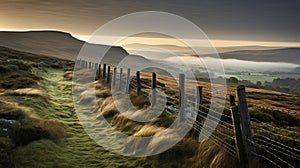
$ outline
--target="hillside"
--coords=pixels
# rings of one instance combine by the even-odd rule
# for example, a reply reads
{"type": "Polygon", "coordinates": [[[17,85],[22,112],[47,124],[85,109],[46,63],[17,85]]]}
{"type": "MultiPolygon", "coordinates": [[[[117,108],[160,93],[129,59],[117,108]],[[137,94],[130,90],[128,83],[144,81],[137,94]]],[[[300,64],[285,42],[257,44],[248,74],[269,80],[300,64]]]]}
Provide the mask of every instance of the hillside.
{"type": "MultiPolygon", "coordinates": [[[[281,48],[258,46],[239,46],[235,47],[220,47],[215,49],[219,52],[220,58],[225,59],[232,59],[246,61],[262,62],[266,62],[279,63],[277,62],[285,63],[300,64],[300,48],[281,48]]],[[[130,52],[135,52],[135,50],[139,50],[140,55],[146,55],[151,59],[157,59],[166,58],[174,56],[174,55],[163,51],[158,48],[168,50],[177,54],[180,56],[195,55],[195,54],[192,48],[173,45],[152,45],[133,43],[129,44],[123,46],[130,52]]],[[[202,47],[193,47],[198,49],[204,53],[203,57],[208,56],[209,58],[211,50],[208,48],[202,47]]]]}
{"type": "MultiPolygon", "coordinates": [[[[2,46],[17,50],[22,51],[59,58],[71,60],[75,60],[85,42],[74,38],[71,34],[63,32],[53,31],[30,31],[26,32],[0,32],[0,46],[2,46]]],[[[234,59],[250,61],[267,62],[285,62],[289,63],[300,64],[300,48],[289,48],[275,49],[266,47],[252,46],[246,47],[233,47],[221,48],[217,49],[220,53],[220,57],[224,59],[234,59]]],[[[121,60],[128,55],[127,51],[122,48],[123,47],[101,45],[97,44],[85,44],[91,49],[97,51],[102,51],[106,50],[111,47],[105,57],[104,62],[116,62],[121,60]]],[[[183,47],[170,45],[162,46],[153,45],[133,44],[129,44],[124,47],[131,49],[133,48],[138,49],[152,47],[160,47],[175,51],[181,53],[192,52],[190,48],[183,47]]],[[[144,51],[147,52],[154,52],[152,51],[144,51]]],[[[138,58],[139,62],[142,59],[138,58]]],[[[164,55],[167,57],[169,55],[164,55]]]]}
{"type": "Polygon", "coordinates": [[[283,48],[283,49],[263,50],[246,50],[236,51],[232,52],[220,53],[220,57],[224,59],[234,59],[250,61],[267,62],[284,62],[289,63],[300,64],[300,48],[283,48]]]}
{"type": "MultiPolygon", "coordinates": [[[[0,130],[0,167],[85,167],[88,163],[89,167],[125,167],[130,168],[139,167],[143,168],[166,167],[228,167],[232,168],[237,167],[234,151],[234,141],[232,137],[232,129],[227,127],[232,121],[223,117],[212,137],[202,143],[197,141],[197,132],[199,128],[195,127],[176,145],[169,150],[157,155],[149,157],[133,158],[121,156],[111,153],[96,143],[88,136],[83,128],[84,124],[91,124],[101,113],[114,128],[126,134],[138,137],[144,137],[154,135],[158,135],[172,124],[176,116],[166,112],[162,113],[158,118],[146,123],[132,121],[120,114],[116,107],[112,98],[110,85],[103,79],[98,79],[87,85],[95,88],[95,93],[100,109],[94,106],[90,106],[93,110],[86,113],[92,120],[79,121],[75,111],[72,96],[72,82],[73,62],[40,55],[22,52],[0,46],[0,124],[12,123],[11,126],[0,130]],[[216,137],[219,138],[216,144],[216,137]],[[231,151],[227,150],[230,146],[231,151]]],[[[298,147],[299,143],[290,139],[300,139],[298,134],[300,125],[299,114],[299,99],[297,95],[287,94],[267,90],[247,88],[249,107],[251,117],[255,122],[251,122],[256,140],[261,136],[269,136],[270,131],[277,133],[269,138],[294,148],[298,147]],[[267,123],[276,127],[266,127],[267,123]],[[288,134],[280,129],[289,130],[288,134]],[[258,131],[263,125],[264,131],[258,131]],[[268,108],[262,110],[261,106],[268,108]],[[263,122],[256,122],[258,120],[263,122]]],[[[177,82],[171,77],[157,75],[158,86],[171,98],[168,102],[166,110],[171,106],[176,108],[177,100],[179,95],[177,82]]],[[[141,115],[148,112],[149,100],[145,95],[136,96],[135,89],[131,89],[130,97],[133,104],[138,107],[138,111],[128,111],[137,115],[141,115]]],[[[209,100],[211,92],[210,83],[204,82],[197,82],[203,87],[204,99],[204,107],[209,108],[210,104],[209,100]]],[[[142,93],[146,93],[151,91],[145,87],[151,84],[151,73],[141,72],[141,79],[143,83],[142,93]]],[[[80,102],[92,103],[90,97],[90,90],[83,90],[79,96],[80,102]]],[[[173,140],[167,136],[162,139],[152,140],[154,144],[162,141],[167,143],[173,140]]],[[[108,134],[100,135],[110,141],[115,140],[108,134]]],[[[229,94],[235,91],[236,86],[228,86],[229,94]]],[[[224,117],[230,115],[227,101],[224,117]]],[[[80,72],[88,75],[91,71],[87,69],[81,69],[80,72]]],[[[286,157],[294,165],[298,163],[292,158],[286,157]]],[[[204,116],[200,115],[205,118],[208,111],[203,109],[204,116]]],[[[262,162],[265,167],[270,167],[269,163],[262,162]]],[[[76,85],[80,85],[80,81],[75,81],[76,85]]],[[[136,79],[132,79],[133,86],[136,79]]],[[[144,60],[138,57],[136,59],[144,60]]]]}
{"type": "MultiPolygon", "coordinates": [[[[148,96],[151,92],[151,81],[152,75],[143,71],[141,74],[142,92],[141,96],[136,94],[136,79],[132,80],[130,95],[132,104],[139,108],[136,111],[131,109],[126,110],[122,113],[118,111],[117,106],[122,100],[116,99],[111,94],[111,85],[107,83],[106,79],[101,79],[91,83],[85,90],[82,87],[74,88],[81,93],[76,100],[83,105],[83,109],[87,107],[93,107],[90,109],[82,112],[83,119],[92,122],[95,116],[101,124],[101,116],[110,121],[110,125],[119,131],[128,135],[139,136],[143,137],[152,135],[157,136],[161,135],[162,130],[170,129],[170,126],[178,116],[179,93],[178,84],[174,78],[169,76],[157,75],[157,87],[164,91],[168,98],[164,111],[161,115],[153,120],[144,123],[131,120],[125,116],[132,114],[136,117],[145,114],[151,114],[151,110],[148,96]],[[93,95],[94,91],[97,97],[96,101],[100,108],[95,107],[93,102],[89,101],[93,95]],[[90,115],[89,110],[99,114],[97,115],[90,115]],[[96,91],[92,90],[90,86],[94,86],[96,91]]],[[[261,137],[280,143],[291,148],[298,148],[299,130],[300,123],[299,114],[299,97],[296,95],[261,89],[247,88],[247,98],[251,119],[251,125],[255,143],[261,144],[261,137]]],[[[156,155],[153,161],[153,167],[232,167],[239,167],[235,165],[236,154],[230,155],[230,147],[235,151],[234,142],[232,136],[233,132],[229,101],[227,98],[225,109],[217,128],[209,140],[201,142],[195,141],[195,136],[200,129],[205,131],[207,129],[195,126],[183,140],[166,152],[156,155]],[[219,145],[223,143],[227,145],[219,145]]],[[[214,116],[211,114],[207,114],[210,106],[211,89],[211,84],[208,82],[200,82],[199,80],[198,85],[203,86],[203,108],[199,115],[206,121],[211,121],[208,116],[214,116]]],[[[128,151],[139,151],[139,145],[147,146],[150,149],[157,150],[153,144],[157,144],[161,141],[167,143],[172,141],[172,135],[166,135],[165,138],[152,139],[149,144],[130,141],[135,148],[128,151]]],[[[283,159],[294,165],[298,165],[298,160],[288,156],[282,156],[283,159]]],[[[227,96],[236,92],[236,85],[228,85],[227,96]]],[[[269,157],[269,153],[262,150],[261,145],[257,145],[258,154],[269,157]]],[[[273,167],[270,163],[260,160],[260,167],[273,167]]],[[[85,68],[78,71],[78,73],[83,74],[83,79],[89,72],[85,68]]],[[[109,132],[102,136],[111,137],[117,136],[109,132]]],[[[194,89],[187,83],[185,85],[187,89],[194,89]]],[[[123,138],[121,142],[128,142],[129,139],[123,138]]],[[[276,147],[274,154],[280,155],[276,147]]],[[[76,77],[76,82],[80,83],[81,79],[76,77]]],[[[278,164],[278,158],[271,157],[278,164]]],[[[283,167],[286,165],[281,163],[279,165],[283,167]]],[[[146,159],[152,160],[152,157],[146,159]]],[[[219,112],[214,111],[214,114],[219,112]]]]}
{"type": "MultiPolygon", "coordinates": [[[[17,50],[22,51],[33,53],[41,55],[45,55],[63,59],[71,60],[75,60],[85,42],[74,38],[71,34],[62,32],[54,31],[30,31],[28,32],[0,32],[0,46],[2,46],[17,50]]],[[[106,53],[106,58],[114,57],[114,59],[120,58],[121,59],[128,54],[122,47],[110,46],[103,45],[87,44],[90,47],[98,50],[103,51],[111,47],[107,54],[106,53]]]]}
{"type": "MultiPolygon", "coordinates": [[[[145,52],[154,52],[148,49],[155,48],[162,48],[168,50],[169,50],[178,54],[187,55],[192,55],[194,54],[193,50],[189,47],[187,46],[169,45],[163,44],[165,45],[155,45],[145,44],[135,43],[131,43],[123,46],[127,51],[133,51],[142,49],[146,49],[145,52]]],[[[250,50],[248,51],[257,50],[267,50],[276,49],[276,47],[256,46],[233,46],[231,47],[216,47],[216,50],[220,53],[231,52],[235,51],[250,50]]],[[[207,53],[211,52],[210,48],[206,47],[193,47],[193,49],[199,49],[204,53],[209,52],[207,53]]]]}
{"type": "Polygon", "coordinates": [[[141,158],[131,158],[119,156],[108,151],[96,143],[87,135],[78,119],[74,110],[72,95],[72,81],[64,77],[64,71],[73,69],[74,62],[41,55],[18,51],[4,47],[0,47],[0,168],[16,167],[87,167],[119,167],[125,165],[129,167],[141,167],[146,162],[141,158]]]}

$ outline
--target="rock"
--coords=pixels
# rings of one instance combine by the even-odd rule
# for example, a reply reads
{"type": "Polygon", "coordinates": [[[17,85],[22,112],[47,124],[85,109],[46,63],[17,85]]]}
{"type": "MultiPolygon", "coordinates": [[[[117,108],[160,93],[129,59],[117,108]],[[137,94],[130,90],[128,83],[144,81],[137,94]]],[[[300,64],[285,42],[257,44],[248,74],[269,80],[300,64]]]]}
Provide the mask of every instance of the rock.
{"type": "Polygon", "coordinates": [[[11,60],[7,60],[7,62],[13,65],[17,65],[18,66],[20,70],[31,72],[32,70],[31,66],[30,66],[22,61],[14,59],[9,59],[11,60]]]}
{"type": "Polygon", "coordinates": [[[11,69],[11,70],[15,70],[13,71],[19,70],[19,66],[17,65],[11,64],[10,63],[7,67],[11,69]]]}
{"type": "Polygon", "coordinates": [[[0,118],[0,137],[13,137],[15,136],[15,132],[20,128],[20,123],[16,120],[7,120],[2,118],[1,120],[0,118]]]}
{"type": "Polygon", "coordinates": [[[56,63],[52,63],[51,67],[54,68],[62,68],[62,67],[59,62],[54,62],[56,63]]]}
{"type": "Polygon", "coordinates": [[[59,63],[59,61],[57,59],[53,58],[51,58],[52,63],[59,63]]]}
{"type": "Polygon", "coordinates": [[[170,105],[172,106],[167,106],[167,111],[165,111],[171,114],[175,114],[176,112],[177,110],[178,112],[178,107],[174,105],[170,105]]]}
{"type": "Polygon", "coordinates": [[[39,67],[47,67],[48,69],[49,65],[50,64],[48,64],[43,61],[40,62],[36,65],[39,67]]]}

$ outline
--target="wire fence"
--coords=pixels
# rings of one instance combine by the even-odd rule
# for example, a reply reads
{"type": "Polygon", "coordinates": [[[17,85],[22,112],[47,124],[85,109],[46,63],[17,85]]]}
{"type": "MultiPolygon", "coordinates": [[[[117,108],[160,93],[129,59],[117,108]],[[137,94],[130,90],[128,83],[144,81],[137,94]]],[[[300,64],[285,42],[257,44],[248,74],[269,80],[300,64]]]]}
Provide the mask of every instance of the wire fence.
{"type": "MultiPolygon", "coordinates": [[[[259,152],[249,151],[260,160],[268,162],[268,164],[278,167],[298,167],[300,164],[300,148],[299,150],[300,142],[300,132],[284,128],[280,128],[272,124],[265,122],[251,116],[251,123],[254,139],[253,140],[247,139],[247,141],[254,145],[258,150],[259,152]]],[[[225,111],[230,112],[232,109],[224,104],[214,101],[208,97],[202,97],[205,101],[210,103],[210,105],[214,104],[219,106],[221,110],[216,110],[216,108],[212,108],[207,104],[201,104],[196,101],[196,95],[190,94],[184,95],[193,98],[191,99],[186,99],[184,103],[192,105],[194,107],[198,106],[201,110],[195,111],[191,111],[192,115],[197,115],[203,119],[203,120],[217,124],[217,128],[212,128],[211,126],[207,125],[203,128],[202,123],[192,118],[187,118],[188,123],[194,125],[193,128],[197,133],[201,134],[215,144],[221,147],[231,155],[235,157],[237,153],[236,145],[228,142],[234,140],[233,118],[230,114],[226,114],[225,111]],[[221,119],[217,117],[215,116],[221,116],[221,119]]],[[[166,99],[169,105],[169,106],[166,105],[164,111],[171,115],[178,115],[180,105],[175,106],[181,101],[179,97],[173,95],[179,95],[179,91],[173,91],[171,95],[166,94],[166,99]]],[[[141,81],[140,86],[142,88],[141,95],[150,98],[152,89],[151,82],[147,81],[141,81]]],[[[131,77],[130,86],[130,90],[138,90],[138,84],[131,77]]],[[[276,109],[271,109],[267,107],[253,105],[258,109],[278,110],[276,109]]],[[[123,74],[121,82],[126,83],[128,76],[124,75],[123,74]]],[[[118,74],[115,79],[118,80],[118,74]]],[[[160,86],[158,87],[161,89],[164,87],[160,86]]],[[[135,73],[135,71],[131,71],[131,73],[135,73]]]]}

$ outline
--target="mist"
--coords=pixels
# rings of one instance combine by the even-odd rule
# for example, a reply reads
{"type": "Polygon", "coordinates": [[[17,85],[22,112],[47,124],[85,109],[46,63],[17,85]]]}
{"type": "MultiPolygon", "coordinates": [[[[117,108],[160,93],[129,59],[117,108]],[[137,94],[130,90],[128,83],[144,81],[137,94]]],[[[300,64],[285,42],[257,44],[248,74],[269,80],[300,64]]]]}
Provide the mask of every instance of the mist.
{"type": "Polygon", "coordinates": [[[241,71],[246,72],[244,71],[251,72],[264,72],[268,71],[275,72],[290,72],[294,71],[295,68],[300,66],[300,65],[296,64],[280,62],[264,62],[248,61],[233,59],[220,59],[209,57],[205,57],[185,56],[173,56],[175,57],[170,57],[163,59],[164,62],[168,64],[172,64],[183,65],[185,64],[191,66],[195,66],[203,68],[207,67],[205,65],[211,64],[211,62],[215,62],[219,60],[223,65],[224,66],[224,70],[230,72],[239,72],[241,71]]]}

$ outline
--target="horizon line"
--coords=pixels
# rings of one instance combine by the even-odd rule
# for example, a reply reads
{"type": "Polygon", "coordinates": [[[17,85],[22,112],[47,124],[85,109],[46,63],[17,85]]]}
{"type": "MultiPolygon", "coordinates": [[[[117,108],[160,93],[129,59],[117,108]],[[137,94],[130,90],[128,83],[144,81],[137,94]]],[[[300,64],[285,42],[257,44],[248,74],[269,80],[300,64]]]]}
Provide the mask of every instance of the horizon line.
{"type": "MultiPolygon", "coordinates": [[[[300,47],[300,42],[275,41],[264,41],[242,40],[220,39],[208,39],[212,45],[218,48],[219,47],[245,47],[249,46],[268,47],[276,47],[280,48],[291,47],[300,47]]],[[[20,30],[10,29],[1,29],[0,27],[0,32],[48,32],[59,32],[69,34],[73,37],[79,40],[86,41],[84,42],[89,42],[89,40],[92,35],[80,34],[75,34],[71,32],[63,30],[53,29],[24,29],[20,30]]],[[[178,46],[182,46],[182,44],[178,43],[178,39],[174,39],[166,37],[146,37],[140,36],[138,37],[125,37],[135,41],[144,41],[144,42],[145,43],[135,42],[131,42],[130,44],[136,43],[143,44],[147,44],[144,40],[148,41],[151,40],[151,43],[147,45],[165,45],[169,44],[174,45],[174,41],[178,46]]],[[[107,36],[100,36],[112,40],[110,39],[118,38],[121,36],[117,36],[109,35],[107,36]]],[[[105,44],[103,40],[100,41],[103,43],[98,43],[97,41],[93,41],[97,44],[105,44]]],[[[186,39],[189,40],[198,40],[196,39],[186,39]]]]}

